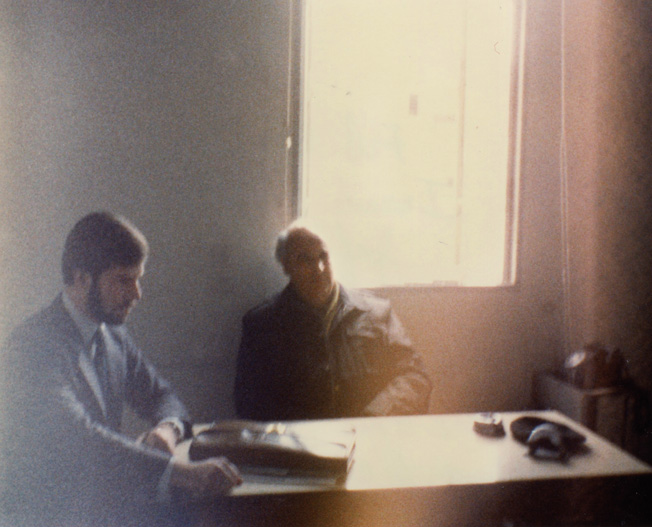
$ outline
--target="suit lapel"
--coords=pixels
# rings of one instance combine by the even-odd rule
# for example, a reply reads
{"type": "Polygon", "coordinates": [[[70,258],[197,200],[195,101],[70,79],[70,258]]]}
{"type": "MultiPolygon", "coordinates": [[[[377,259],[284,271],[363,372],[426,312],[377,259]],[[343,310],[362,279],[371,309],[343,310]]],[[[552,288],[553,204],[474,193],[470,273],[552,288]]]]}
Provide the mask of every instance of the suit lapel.
{"type": "Polygon", "coordinates": [[[61,352],[66,354],[65,362],[70,370],[68,377],[72,380],[75,390],[80,401],[87,409],[93,418],[101,422],[106,422],[106,406],[101,392],[100,385],[90,360],[85,352],[85,344],[79,330],[65,308],[61,297],[59,295],[52,306],[52,312],[55,324],[59,329],[63,340],[61,352]]]}
{"type": "Polygon", "coordinates": [[[80,373],[87,386],[93,394],[93,400],[99,408],[103,416],[107,417],[107,410],[105,397],[101,389],[101,383],[96,372],[95,368],[91,362],[87,354],[82,352],[79,356],[78,367],[80,373]]]}

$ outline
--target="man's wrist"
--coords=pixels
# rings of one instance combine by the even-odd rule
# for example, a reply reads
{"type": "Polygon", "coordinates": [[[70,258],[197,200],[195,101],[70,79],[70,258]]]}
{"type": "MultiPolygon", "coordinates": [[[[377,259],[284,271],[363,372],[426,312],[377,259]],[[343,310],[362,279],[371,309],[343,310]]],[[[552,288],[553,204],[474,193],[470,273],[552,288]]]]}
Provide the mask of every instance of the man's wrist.
{"type": "Polygon", "coordinates": [[[188,421],[182,420],[177,417],[172,417],[164,419],[156,426],[167,426],[171,427],[174,431],[176,438],[177,442],[179,442],[192,437],[192,425],[188,421]]]}

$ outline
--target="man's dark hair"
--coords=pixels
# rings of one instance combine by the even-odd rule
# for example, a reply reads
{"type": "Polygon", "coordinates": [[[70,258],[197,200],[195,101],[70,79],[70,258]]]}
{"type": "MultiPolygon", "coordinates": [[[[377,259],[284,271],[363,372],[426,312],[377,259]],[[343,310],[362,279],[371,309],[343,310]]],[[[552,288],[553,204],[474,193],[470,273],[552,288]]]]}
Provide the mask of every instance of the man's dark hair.
{"type": "Polygon", "coordinates": [[[80,219],[67,236],[62,257],[62,271],[64,283],[70,286],[74,281],[74,270],[79,270],[89,273],[94,280],[105,271],[114,266],[130,267],[141,263],[148,257],[148,244],[143,234],[127,220],[107,212],[94,212],[80,219]]]}

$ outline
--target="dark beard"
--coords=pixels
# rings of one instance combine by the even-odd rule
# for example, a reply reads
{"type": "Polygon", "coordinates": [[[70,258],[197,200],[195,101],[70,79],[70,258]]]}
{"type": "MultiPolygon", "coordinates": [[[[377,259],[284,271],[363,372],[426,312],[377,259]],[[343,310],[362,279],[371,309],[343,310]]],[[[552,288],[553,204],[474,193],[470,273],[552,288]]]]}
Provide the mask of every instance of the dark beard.
{"type": "Polygon", "coordinates": [[[88,309],[95,319],[110,325],[119,325],[125,322],[123,319],[105,311],[102,305],[101,297],[96,278],[94,278],[88,293],[88,309]]]}

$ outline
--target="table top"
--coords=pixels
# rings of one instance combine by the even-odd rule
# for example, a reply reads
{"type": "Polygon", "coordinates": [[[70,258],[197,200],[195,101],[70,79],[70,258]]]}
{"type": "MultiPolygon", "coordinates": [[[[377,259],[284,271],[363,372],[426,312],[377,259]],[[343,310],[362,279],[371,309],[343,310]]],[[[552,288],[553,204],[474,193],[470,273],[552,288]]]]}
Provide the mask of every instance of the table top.
{"type": "Polygon", "coordinates": [[[478,413],[342,419],[295,422],[291,426],[318,434],[323,431],[352,428],[356,429],[356,445],[353,464],[344,483],[326,485],[322,482],[303,479],[280,478],[245,475],[243,484],[232,491],[233,496],[275,494],[322,491],[326,490],[347,491],[433,487],[463,485],[476,485],[506,482],[642,475],[652,475],[652,468],[586,428],[556,411],[534,411],[530,412],[510,412],[500,414],[507,434],[502,437],[483,437],[472,429],[478,413]],[[528,448],[514,439],[509,430],[511,421],[525,415],[539,417],[566,425],[586,436],[586,451],[572,456],[564,463],[548,460],[538,460],[527,455],[528,448]]]}

